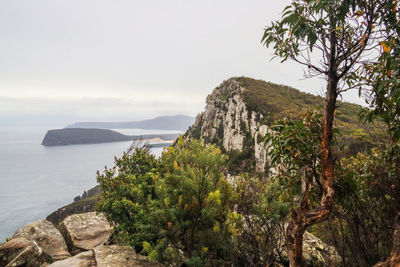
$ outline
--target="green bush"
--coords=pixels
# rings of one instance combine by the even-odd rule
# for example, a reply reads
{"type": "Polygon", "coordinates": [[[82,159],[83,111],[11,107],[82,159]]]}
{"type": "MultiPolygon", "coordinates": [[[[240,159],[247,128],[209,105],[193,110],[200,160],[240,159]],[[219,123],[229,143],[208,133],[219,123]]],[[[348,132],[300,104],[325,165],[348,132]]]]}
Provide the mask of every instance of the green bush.
{"type": "Polygon", "coordinates": [[[289,204],[279,200],[279,192],[275,186],[271,186],[265,178],[255,176],[248,174],[243,174],[235,179],[235,189],[237,193],[237,212],[242,216],[242,223],[239,227],[239,235],[237,236],[235,248],[237,256],[237,266],[272,266],[277,261],[285,248],[283,236],[285,219],[289,211],[289,204]]]}
{"type": "Polygon", "coordinates": [[[97,210],[104,213],[109,221],[114,224],[116,241],[131,245],[137,250],[141,249],[143,240],[155,240],[157,231],[154,229],[150,220],[148,206],[149,201],[155,197],[155,183],[159,176],[159,162],[154,156],[149,153],[149,149],[144,146],[138,146],[123,154],[121,158],[115,158],[115,165],[113,168],[104,170],[103,174],[98,173],[97,179],[102,190],[100,199],[97,205],[97,210]]]}
{"type": "Polygon", "coordinates": [[[231,187],[224,177],[221,171],[225,158],[217,147],[210,145],[205,145],[203,141],[187,141],[179,138],[176,145],[163,153],[161,159],[161,171],[162,175],[156,186],[156,197],[151,204],[151,214],[154,223],[160,231],[154,248],[157,252],[158,259],[162,261],[178,262],[185,260],[194,264],[200,259],[205,263],[218,262],[230,259],[230,236],[235,233],[234,217],[236,216],[231,210],[233,200],[231,187]],[[184,255],[179,255],[181,251],[184,255]]]}
{"type": "Polygon", "coordinates": [[[395,225],[395,216],[400,207],[400,150],[399,146],[395,145],[382,149],[375,148],[368,152],[360,153],[356,156],[341,160],[341,169],[337,172],[338,180],[336,185],[337,201],[336,206],[330,220],[315,228],[313,232],[337,248],[343,259],[346,266],[371,266],[386,259],[390,253],[392,248],[393,233],[395,225]]]}
{"type": "Polygon", "coordinates": [[[159,160],[152,156],[146,148],[137,147],[129,153],[125,153],[121,158],[115,160],[116,166],[111,169],[106,169],[102,175],[98,174],[98,180],[102,189],[102,198],[98,205],[98,210],[105,213],[109,221],[115,224],[116,230],[115,237],[118,242],[128,244],[148,255],[150,259],[166,263],[180,264],[185,263],[190,266],[219,265],[232,261],[233,239],[238,233],[237,226],[242,218],[232,210],[235,195],[231,185],[227,181],[221,171],[226,158],[215,145],[207,145],[201,140],[188,141],[180,138],[175,145],[165,150],[159,160]]]}

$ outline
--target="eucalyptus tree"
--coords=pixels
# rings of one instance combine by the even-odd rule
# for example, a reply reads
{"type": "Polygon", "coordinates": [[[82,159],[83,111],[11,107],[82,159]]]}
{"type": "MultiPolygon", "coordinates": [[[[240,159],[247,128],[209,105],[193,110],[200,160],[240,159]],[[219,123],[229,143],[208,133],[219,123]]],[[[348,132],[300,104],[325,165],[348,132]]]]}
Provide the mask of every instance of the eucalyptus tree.
{"type": "MultiPolygon", "coordinates": [[[[393,167],[398,180],[400,179],[400,104],[400,10],[398,6],[398,0],[387,1],[381,20],[382,24],[380,45],[381,49],[378,57],[376,61],[365,64],[363,76],[359,78],[365,85],[369,87],[370,106],[366,111],[367,119],[373,120],[377,117],[381,118],[387,125],[391,139],[386,148],[387,162],[394,162],[393,167]]],[[[384,262],[376,266],[394,266],[400,263],[400,212],[398,212],[393,239],[393,246],[392,251],[388,259],[384,262]]],[[[397,201],[400,201],[399,196],[397,201]]]]}
{"type": "Polygon", "coordinates": [[[372,120],[379,116],[388,125],[388,129],[393,143],[400,140],[400,36],[400,9],[397,8],[397,1],[388,1],[386,11],[382,16],[381,40],[379,42],[381,48],[377,60],[364,65],[363,74],[360,78],[361,83],[368,87],[369,107],[366,111],[367,119],[372,120]]]}
{"type": "Polygon", "coordinates": [[[379,53],[380,42],[384,36],[384,26],[382,22],[382,18],[388,8],[393,8],[396,1],[392,0],[294,0],[284,9],[281,20],[273,22],[265,29],[262,41],[267,47],[272,46],[276,56],[282,58],[282,62],[288,60],[292,60],[306,67],[305,77],[321,77],[326,80],[325,101],[322,121],[320,190],[321,196],[318,207],[310,208],[307,204],[308,190],[306,186],[301,198],[300,205],[293,207],[291,217],[286,232],[286,240],[289,256],[290,266],[302,266],[302,250],[303,234],[308,227],[326,220],[331,213],[333,207],[335,191],[333,185],[335,178],[335,152],[333,146],[333,126],[338,97],[344,92],[359,85],[359,76],[362,72],[363,66],[372,60],[375,60],[379,53]]]}

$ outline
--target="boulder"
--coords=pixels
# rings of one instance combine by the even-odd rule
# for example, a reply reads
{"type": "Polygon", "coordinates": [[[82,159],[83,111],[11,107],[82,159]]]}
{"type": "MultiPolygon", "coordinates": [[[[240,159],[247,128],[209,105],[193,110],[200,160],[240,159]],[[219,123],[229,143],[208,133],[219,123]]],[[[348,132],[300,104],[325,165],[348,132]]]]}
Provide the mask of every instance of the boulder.
{"type": "Polygon", "coordinates": [[[95,256],[97,267],[160,267],[164,265],[154,262],[149,261],[147,257],[138,254],[134,251],[132,247],[126,246],[111,245],[109,246],[100,246],[93,249],[95,256]]]}
{"type": "Polygon", "coordinates": [[[76,214],[69,216],[62,221],[59,226],[59,229],[67,244],[69,251],[74,255],[82,251],[90,250],[97,246],[105,244],[108,240],[112,233],[113,229],[108,222],[103,214],[97,214],[94,212],[89,212],[91,213],[76,214]]]}
{"type": "Polygon", "coordinates": [[[94,254],[92,250],[88,251],[86,251],[64,260],[58,261],[53,263],[46,267],[96,267],[96,262],[94,256],[94,254]]]}
{"type": "Polygon", "coordinates": [[[341,266],[342,260],[335,247],[329,245],[325,243],[320,239],[308,232],[305,232],[303,239],[303,258],[306,263],[310,266],[341,266]]]}
{"type": "Polygon", "coordinates": [[[0,266],[11,267],[23,266],[26,267],[36,267],[41,266],[47,262],[51,262],[52,260],[50,256],[45,251],[41,249],[35,241],[29,240],[26,238],[21,237],[19,238],[14,238],[0,246],[0,266]]]}
{"type": "Polygon", "coordinates": [[[14,233],[13,238],[23,237],[29,240],[34,241],[55,261],[64,259],[71,256],[68,250],[65,242],[60,232],[56,229],[52,223],[46,220],[39,220],[32,223],[25,225],[20,228],[14,233]]]}
{"type": "Polygon", "coordinates": [[[127,246],[109,245],[111,246],[99,246],[86,252],[82,252],[70,258],[60,261],[55,262],[47,267],[115,267],[162,267],[163,265],[159,263],[150,261],[144,256],[137,254],[131,247],[127,246]]]}
{"type": "MultiPolygon", "coordinates": [[[[342,266],[342,259],[334,246],[330,246],[317,237],[306,231],[303,236],[303,260],[304,266],[311,266],[315,267],[320,266],[342,266]]],[[[280,245],[281,258],[280,259],[284,262],[278,262],[285,265],[288,264],[288,257],[284,241],[280,245]]]]}

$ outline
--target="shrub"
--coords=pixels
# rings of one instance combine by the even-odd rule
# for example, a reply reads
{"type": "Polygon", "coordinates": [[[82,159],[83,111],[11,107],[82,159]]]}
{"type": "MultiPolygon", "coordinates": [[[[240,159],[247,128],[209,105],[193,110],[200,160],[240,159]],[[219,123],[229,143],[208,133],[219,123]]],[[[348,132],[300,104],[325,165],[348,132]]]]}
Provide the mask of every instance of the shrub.
{"type": "Polygon", "coordinates": [[[239,230],[239,234],[236,240],[235,250],[237,254],[237,262],[238,266],[270,266],[277,262],[282,254],[282,251],[285,247],[283,238],[284,224],[285,219],[289,211],[289,205],[279,200],[278,197],[276,187],[270,185],[265,178],[256,177],[249,174],[243,174],[235,180],[236,186],[235,188],[238,195],[237,202],[237,212],[241,214],[242,220],[239,230]]]}
{"type": "Polygon", "coordinates": [[[205,145],[203,141],[187,141],[180,138],[175,146],[169,148],[161,156],[161,171],[162,175],[156,186],[156,197],[151,204],[151,217],[158,230],[158,235],[153,249],[157,255],[157,259],[161,261],[178,263],[184,261],[189,265],[198,266],[199,262],[206,264],[219,264],[230,259],[231,242],[230,237],[236,233],[235,222],[239,217],[231,209],[233,201],[233,192],[231,187],[224,177],[221,170],[226,158],[215,145],[205,145]]]}
{"type": "Polygon", "coordinates": [[[153,199],[155,195],[154,185],[159,176],[159,162],[154,156],[149,153],[149,149],[144,146],[137,146],[131,148],[128,152],[124,153],[121,158],[115,158],[115,167],[108,169],[106,167],[102,175],[98,172],[97,180],[102,190],[100,199],[97,205],[97,210],[105,213],[108,221],[114,224],[116,241],[131,245],[137,250],[141,250],[143,241],[155,239],[156,230],[153,228],[150,220],[148,206],[149,200],[153,199]]]}
{"type": "Polygon", "coordinates": [[[173,147],[166,149],[159,160],[150,154],[148,148],[138,147],[134,148],[130,153],[124,153],[120,159],[115,159],[116,166],[111,169],[105,169],[104,173],[98,176],[98,180],[102,189],[102,198],[98,205],[98,210],[104,212],[110,222],[114,223],[116,231],[115,236],[117,242],[128,244],[147,254],[150,259],[168,263],[181,264],[185,262],[188,266],[219,265],[232,260],[232,240],[238,233],[237,226],[242,218],[232,210],[235,195],[231,185],[227,182],[221,170],[226,158],[215,145],[207,145],[201,140],[188,141],[180,138],[173,147]]]}

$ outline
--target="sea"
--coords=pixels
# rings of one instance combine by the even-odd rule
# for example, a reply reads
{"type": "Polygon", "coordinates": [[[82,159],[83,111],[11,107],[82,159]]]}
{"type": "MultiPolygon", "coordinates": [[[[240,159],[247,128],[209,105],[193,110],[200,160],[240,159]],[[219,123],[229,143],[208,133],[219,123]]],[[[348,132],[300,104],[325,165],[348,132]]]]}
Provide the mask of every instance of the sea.
{"type": "MultiPolygon", "coordinates": [[[[2,127],[0,131],[0,243],[11,237],[16,230],[25,224],[44,218],[51,213],[61,207],[72,202],[73,198],[96,185],[96,172],[104,170],[105,166],[112,167],[114,162],[114,156],[118,157],[129,148],[132,142],[125,142],[47,147],[41,145],[47,129],[30,127],[32,128],[2,127]]],[[[134,135],[151,134],[183,133],[179,131],[165,130],[119,129],[114,129],[124,134],[134,135]]],[[[161,155],[163,148],[152,148],[152,153],[157,156],[161,155]]]]}

